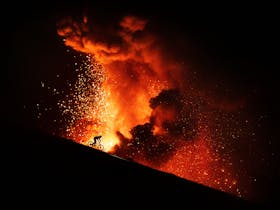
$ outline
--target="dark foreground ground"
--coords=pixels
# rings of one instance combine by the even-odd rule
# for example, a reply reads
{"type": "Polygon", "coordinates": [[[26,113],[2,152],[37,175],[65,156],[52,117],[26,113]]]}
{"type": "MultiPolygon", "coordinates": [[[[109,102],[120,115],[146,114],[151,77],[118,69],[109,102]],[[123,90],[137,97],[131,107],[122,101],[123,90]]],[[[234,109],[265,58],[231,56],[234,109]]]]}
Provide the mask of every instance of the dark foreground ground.
{"type": "Polygon", "coordinates": [[[1,152],[2,156],[1,161],[1,175],[2,204],[6,202],[9,207],[16,206],[21,208],[26,207],[35,207],[40,209],[50,205],[53,209],[60,207],[64,208],[77,206],[80,210],[85,205],[90,207],[90,209],[116,208],[121,209],[133,209],[137,208],[148,209],[199,209],[204,206],[210,209],[259,209],[261,206],[255,204],[232,196],[177,177],[173,175],[157,171],[143,166],[133,162],[127,161],[73,142],[71,141],[26,130],[12,126],[5,128],[5,130],[9,135],[1,138],[1,152]]]}

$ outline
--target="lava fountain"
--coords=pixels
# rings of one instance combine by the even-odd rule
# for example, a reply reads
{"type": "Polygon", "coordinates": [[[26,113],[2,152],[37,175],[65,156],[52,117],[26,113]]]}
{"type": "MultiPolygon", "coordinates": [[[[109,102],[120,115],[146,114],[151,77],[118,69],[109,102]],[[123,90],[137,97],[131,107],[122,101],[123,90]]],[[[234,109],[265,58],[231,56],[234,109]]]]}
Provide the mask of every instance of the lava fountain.
{"type": "Polygon", "coordinates": [[[240,196],[241,193],[231,160],[224,148],[224,142],[215,141],[211,124],[218,114],[213,117],[213,111],[228,112],[219,108],[215,109],[193,89],[189,87],[186,81],[188,70],[168,54],[161,45],[156,36],[145,30],[149,21],[132,16],[127,16],[120,20],[118,25],[109,30],[101,30],[94,27],[85,16],[80,22],[68,17],[58,22],[58,35],[63,38],[64,44],[72,50],[79,52],[84,59],[82,63],[78,68],[79,74],[71,95],[58,102],[59,107],[69,119],[63,136],[85,145],[95,136],[101,135],[105,152],[123,157],[163,171],[169,172],[181,177],[224,191],[233,193],[240,196]]]}
{"type": "MultiPolygon", "coordinates": [[[[58,34],[65,38],[65,44],[80,52],[87,54],[87,62],[84,66],[90,79],[86,81],[92,87],[93,91],[85,100],[92,100],[91,108],[86,109],[92,109],[74,123],[73,127],[84,127],[85,129],[81,133],[71,132],[72,138],[81,143],[87,141],[96,135],[101,134],[107,152],[112,150],[114,145],[118,144],[119,140],[117,136],[117,131],[130,138],[130,131],[134,126],[148,122],[152,111],[149,105],[149,100],[158,95],[161,90],[174,86],[176,79],[171,73],[176,67],[170,63],[164,62],[159,49],[155,46],[154,37],[142,33],[147,21],[138,19],[134,17],[125,17],[120,23],[120,31],[116,32],[119,39],[117,43],[108,44],[101,40],[96,40],[89,35],[84,37],[83,34],[90,33],[85,21],[79,24],[70,19],[65,19],[59,23],[58,34]],[[81,125],[86,118],[89,118],[87,126],[81,125]]],[[[85,89],[80,87],[77,89],[85,89]]],[[[70,130],[76,129],[72,127],[70,130]]]]}

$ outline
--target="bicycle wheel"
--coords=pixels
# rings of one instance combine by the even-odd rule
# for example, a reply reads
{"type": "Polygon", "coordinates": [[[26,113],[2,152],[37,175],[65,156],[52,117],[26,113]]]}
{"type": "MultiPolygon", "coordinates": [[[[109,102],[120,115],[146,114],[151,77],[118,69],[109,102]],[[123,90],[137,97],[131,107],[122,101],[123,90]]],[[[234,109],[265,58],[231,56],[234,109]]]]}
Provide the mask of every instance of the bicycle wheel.
{"type": "Polygon", "coordinates": [[[87,143],[88,146],[93,147],[95,146],[94,142],[90,141],[87,143]]]}
{"type": "Polygon", "coordinates": [[[99,146],[99,147],[101,151],[104,151],[104,147],[101,143],[99,146]]]}

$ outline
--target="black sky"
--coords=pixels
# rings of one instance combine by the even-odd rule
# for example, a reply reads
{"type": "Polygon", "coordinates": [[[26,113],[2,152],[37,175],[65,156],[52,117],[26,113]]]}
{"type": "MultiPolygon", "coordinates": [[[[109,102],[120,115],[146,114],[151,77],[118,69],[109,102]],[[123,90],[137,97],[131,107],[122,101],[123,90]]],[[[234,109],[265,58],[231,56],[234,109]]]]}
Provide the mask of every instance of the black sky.
{"type": "MultiPolygon", "coordinates": [[[[170,51],[182,59],[191,63],[192,68],[196,70],[198,79],[204,82],[202,86],[211,88],[215,84],[219,83],[221,87],[232,89],[233,95],[243,94],[248,95],[253,106],[252,113],[266,116],[259,147],[260,151],[270,165],[259,168],[260,177],[266,177],[265,181],[259,186],[265,191],[258,194],[258,199],[271,203],[276,201],[276,189],[275,185],[278,181],[280,172],[277,164],[279,160],[279,135],[277,130],[279,106],[279,89],[277,72],[280,64],[275,65],[276,61],[276,12],[273,5],[253,4],[238,4],[230,3],[221,5],[208,4],[178,3],[182,1],[173,1],[166,3],[152,3],[148,1],[133,1],[129,2],[121,1],[112,5],[108,2],[102,3],[91,3],[83,1],[67,3],[67,1],[53,2],[44,2],[40,1],[36,3],[21,3],[11,2],[1,6],[2,47],[4,58],[1,65],[4,96],[1,101],[3,106],[1,112],[3,116],[2,121],[7,122],[34,129],[42,128],[37,123],[35,110],[37,102],[49,104],[55,103],[54,99],[48,98],[49,94],[40,88],[40,81],[54,81],[54,85],[60,84],[63,88],[63,81],[56,76],[60,74],[69,75],[69,67],[65,64],[73,62],[72,55],[67,54],[61,40],[56,33],[56,21],[66,16],[79,16],[82,12],[91,15],[101,24],[107,24],[127,14],[140,15],[153,21],[153,30],[158,32],[170,47],[170,51]],[[275,156],[271,156],[273,152],[275,156]]],[[[70,74],[67,79],[71,80],[70,74]]]]}

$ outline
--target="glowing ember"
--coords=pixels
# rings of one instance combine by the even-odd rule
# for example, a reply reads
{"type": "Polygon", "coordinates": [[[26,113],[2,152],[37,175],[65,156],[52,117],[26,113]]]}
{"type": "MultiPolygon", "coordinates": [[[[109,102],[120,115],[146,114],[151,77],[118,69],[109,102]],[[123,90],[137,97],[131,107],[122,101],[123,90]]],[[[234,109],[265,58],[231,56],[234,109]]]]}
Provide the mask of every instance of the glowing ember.
{"type": "MultiPolygon", "coordinates": [[[[121,19],[118,30],[102,36],[88,26],[88,20],[85,16],[82,21],[78,22],[71,19],[66,19],[58,23],[58,34],[64,39],[65,45],[81,53],[82,63],[76,63],[78,75],[77,81],[73,84],[69,84],[70,94],[65,96],[57,103],[67,122],[66,128],[63,136],[86,145],[96,136],[102,136],[102,143],[105,151],[143,164],[212,187],[241,196],[237,178],[234,173],[233,163],[227,149],[227,143],[220,141],[218,133],[224,133],[223,127],[215,128],[217,118],[220,123],[225,125],[229,120],[221,118],[222,114],[214,114],[218,112],[227,114],[236,108],[227,111],[221,104],[211,104],[207,98],[186,84],[186,69],[166,55],[155,37],[144,31],[148,21],[131,16],[121,19]],[[106,37],[110,37],[107,41],[106,37]]],[[[235,137],[241,134],[231,132],[235,137]]],[[[42,82],[42,87],[46,86],[42,82]]]]}
{"type": "Polygon", "coordinates": [[[201,134],[195,142],[189,142],[181,146],[176,153],[164,166],[158,169],[172,173],[173,173],[179,176],[202,184],[208,186],[224,191],[232,192],[239,196],[242,196],[239,187],[238,189],[236,178],[233,177],[232,171],[232,163],[227,159],[221,158],[219,154],[214,150],[215,148],[209,139],[209,135],[201,134]]]}
{"type": "Polygon", "coordinates": [[[72,91],[71,95],[67,95],[64,99],[58,102],[58,105],[64,115],[69,118],[65,136],[78,142],[86,144],[95,136],[99,135],[103,136],[103,145],[106,152],[119,141],[112,133],[114,128],[112,123],[114,119],[113,111],[114,111],[113,106],[107,101],[110,93],[105,91],[103,85],[106,80],[102,66],[97,64],[92,56],[88,55],[84,55],[85,59],[81,66],[76,63],[77,67],[76,71],[79,72],[77,82],[73,85],[69,82],[69,87],[72,91]]]}

